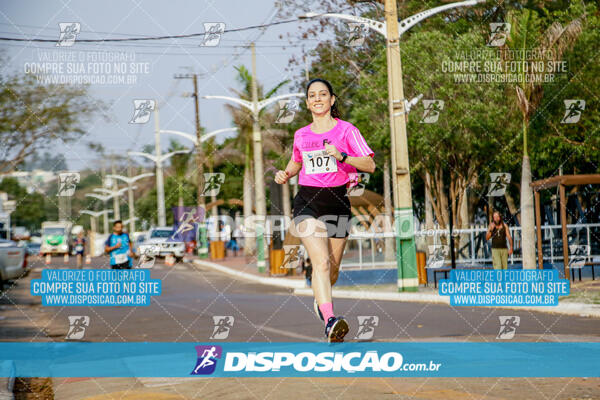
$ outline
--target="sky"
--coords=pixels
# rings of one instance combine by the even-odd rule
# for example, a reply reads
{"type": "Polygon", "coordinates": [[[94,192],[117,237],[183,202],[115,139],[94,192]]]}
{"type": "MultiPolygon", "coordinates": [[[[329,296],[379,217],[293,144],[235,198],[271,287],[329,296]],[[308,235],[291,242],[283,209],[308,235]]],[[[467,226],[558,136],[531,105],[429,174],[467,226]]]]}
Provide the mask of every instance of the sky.
{"type": "MultiPolygon", "coordinates": [[[[34,72],[44,67],[53,69],[54,79],[81,78],[95,79],[88,94],[106,104],[87,128],[87,135],[76,143],[65,145],[59,142],[51,151],[64,153],[70,169],[79,170],[88,167],[96,158],[84,143],[91,140],[102,144],[108,151],[124,155],[128,151],[141,151],[145,144],[154,144],[154,119],[142,124],[129,124],[134,114],[134,99],[156,99],[158,103],[161,129],[177,130],[194,134],[194,100],[184,95],[193,91],[192,80],[174,78],[174,74],[199,73],[199,95],[233,95],[230,88],[240,88],[234,67],[242,64],[251,69],[251,51],[246,46],[252,41],[256,41],[258,80],[268,89],[284,79],[295,79],[303,73],[298,69],[286,71],[290,57],[302,54],[302,46],[315,47],[318,40],[290,42],[277,36],[290,32],[297,32],[303,21],[273,26],[263,30],[255,29],[223,34],[215,47],[201,46],[203,37],[173,40],[111,43],[83,43],[76,40],[149,36],[180,35],[205,32],[204,23],[223,22],[226,30],[263,24],[280,20],[273,0],[244,0],[156,1],[114,0],[92,1],[76,0],[40,1],[23,0],[0,3],[0,36],[50,39],[53,43],[0,42],[8,62],[3,72],[34,72]],[[78,23],[80,31],[73,46],[55,46],[60,34],[60,23],[78,23]],[[105,55],[120,56],[116,63],[102,59],[105,55]],[[107,83],[112,79],[118,83],[107,83]]],[[[222,100],[200,99],[200,122],[208,131],[233,126],[222,100]]],[[[168,145],[170,135],[162,135],[161,145],[164,150],[168,145]]],[[[224,133],[217,138],[218,143],[231,134],[224,133]]],[[[292,87],[280,89],[280,94],[289,93],[292,87]]],[[[184,145],[192,144],[184,139],[178,139],[184,145]]]]}

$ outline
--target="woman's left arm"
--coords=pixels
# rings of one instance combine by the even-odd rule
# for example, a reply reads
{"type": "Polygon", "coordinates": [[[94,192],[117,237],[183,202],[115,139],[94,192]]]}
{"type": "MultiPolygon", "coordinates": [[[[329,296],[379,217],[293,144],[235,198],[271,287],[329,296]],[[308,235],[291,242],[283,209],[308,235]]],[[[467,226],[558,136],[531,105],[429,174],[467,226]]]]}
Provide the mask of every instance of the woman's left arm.
{"type": "MultiPolygon", "coordinates": [[[[376,167],[373,158],[374,153],[370,148],[358,130],[353,127],[352,129],[348,129],[344,134],[343,140],[348,152],[357,156],[348,155],[343,162],[354,167],[358,170],[369,173],[373,173],[376,167]]],[[[337,147],[324,141],[325,149],[330,156],[341,162],[343,157],[337,147]]]]}
{"type": "MultiPolygon", "coordinates": [[[[347,156],[344,163],[348,164],[354,167],[358,170],[363,172],[374,173],[376,166],[374,161],[371,156],[367,156],[357,157],[347,156]]],[[[343,158],[340,153],[338,160],[339,162],[343,158]]]]}

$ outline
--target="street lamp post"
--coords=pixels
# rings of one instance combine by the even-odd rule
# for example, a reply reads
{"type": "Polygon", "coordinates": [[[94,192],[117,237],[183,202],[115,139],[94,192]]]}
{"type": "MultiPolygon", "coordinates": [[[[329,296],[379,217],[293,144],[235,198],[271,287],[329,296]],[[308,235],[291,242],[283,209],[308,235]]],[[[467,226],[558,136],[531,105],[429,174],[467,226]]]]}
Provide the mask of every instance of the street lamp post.
{"type": "MultiPolygon", "coordinates": [[[[198,141],[198,136],[183,132],[174,130],[161,130],[158,132],[165,134],[174,134],[185,138],[193,142],[196,150],[196,155],[201,154],[202,150],[202,143],[208,139],[224,132],[238,131],[238,128],[224,128],[222,129],[214,130],[201,136],[198,141]]],[[[202,204],[202,207],[205,211],[205,215],[204,220],[198,224],[199,230],[197,246],[198,246],[198,255],[202,258],[208,258],[208,244],[206,230],[206,210],[203,202],[198,201],[198,205],[202,204]]],[[[203,197],[204,193],[204,186],[205,186],[203,177],[197,181],[199,186],[197,192],[199,197],[203,197]]]]}
{"type": "Polygon", "coordinates": [[[129,209],[129,217],[130,233],[135,232],[135,217],[133,183],[139,180],[147,177],[154,176],[154,173],[145,173],[132,177],[127,177],[119,175],[107,175],[107,177],[124,181],[127,184],[129,209]]]}
{"type": "Polygon", "coordinates": [[[159,130],[157,130],[155,139],[156,141],[156,155],[140,152],[128,152],[128,155],[133,156],[141,156],[149,159],[156,164],[157,199],[158,223],[159,226],[166,226],[166,213],[165,208],[164,185],[164,180],[162,166],[162,162],[177,154],[187,154],[192,150],[179,150],[164,154],[160,154],[159,135],[159,130]]]}
{"type": "Polygon", "coordinates": [[[104,215],[104,220],[106,221],[105,232],[106,235],[107,231],[107,214],[113,211],[111,210],[105,210],[107,209],[101,211],[81,210],[80,213],[90,215],[91,232],[90,233],[90,253],[93,257],[95,254],[95,240],[97,229],[97,217],[104,215]]]}
{"type": "Polygon", "coordinates": [[[115,201],[115,199],[122,195],[128,189],[122,188],[117,190],[113,190],[104,188],[94,188],[93,191],[106,195],[110,195],[113,200],[113,208],[114,212],[113,215],[116,221],[121,218],[120,213],[120,206],[118,201],[115,201]]]}
{"type": "Polygon", "coordinates": [[[305,14],[300,18],[327,17],[337,18],[365,24],[369,28],[381,34],[386,40],[388,84],[388,97],[392,154],[392,168],[395,178],[393,182],[394,220],[396,235],[396,256],[398,272],[398,291],[418,291],[418,284],[413,219],[411,187],[410,179],[406,127],[406,113],[407,101],[404,97],[402,77],[401,59],[399,49],[399,40],[402,35],[416,24],[429,17],[443,11],[454,8],[475,5],[486,0],[472,0],[453,3],[433,8],[416,14],[398,22],[396,0],[385,0],[385,7],[386,21],[382,22],[351,15],[331,13],[320,14],[314,13],[305,14]]]}
{"type": "MultiPolygon", "coordinates": [[[[108,194],[102,195],[95,193],[88,193],[84,195],[87,197],[91,197],[99,200],[103,202],[104,207],[106,207],[106,201],[110,200],[113,196],[113,194],[108,194]]],[[[106,235],[108,232],[108,220],[107,215],[103,215],[103,230],[106,235]]],[[[99,188],[97,188],[93,190],[97,190],[99,188]]],[[[112,209],[111,212],[113,212],[112,209]]]]}
{"type": "Polygon", "coordinates": [[[253,57],[253,102],[237,98],[225,96],[203,96],[203,98],[210,99],[221,99],[230,101],[238,104],[246,108],[252,112],[253,120],[254,165],[255,167],[255,197],[257,218],[256,231],[257,265],[259,273],[265,272],[265,245],[264,236],[266,216],[265,186],[264,183],[264,169],[262,155],[262,139],[259,124],[259,116],[260,110],[273,103],[281,99],[293,97],[302,97],[305,93],[296,93],[281,95],[258,101],[255,79],[255,62],[253,57]]]}

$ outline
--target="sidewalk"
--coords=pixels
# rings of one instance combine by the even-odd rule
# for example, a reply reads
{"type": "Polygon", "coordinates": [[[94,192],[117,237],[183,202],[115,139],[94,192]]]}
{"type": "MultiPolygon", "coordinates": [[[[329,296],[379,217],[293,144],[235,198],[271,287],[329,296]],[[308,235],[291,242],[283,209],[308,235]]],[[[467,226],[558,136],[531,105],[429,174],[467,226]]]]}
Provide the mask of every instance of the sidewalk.
{"type": "MultiPolygon", "coordinates": [[[[208,268],[235,277],[262,284],[270,285],[292,289],[296,295],[313,296],[312,288],[306,286],[304,276],[270,277],[266,274],[259,274],[255,263],[248,263],[245,257],[229,257],[221,261],[211,261],[207,259],[196,259],[192,261],[196,266],[208,268]]],[[[440,296],[435,288],[427,287],[420,287],[418,292],[398,292],[396,285],[358,285],[360,286],[334,288],[332,292],[333,297],[342,298],[387,301],[420,302],[449,304],[449,296],[440,296]]],[[[545,306],[513,307],[504,307],[494,306],[494,308],[525,310],[600,318],[600,304],[596,301],[600,292],[600,281],[571,283],[571,295],[560,299],[559,305],[550,307],[545,306]],[[589,303],[580,302],[582,300],[589,301],[589,303]]]]}
{"type": "MultiPolygon", "coordinates": [[[[236,277],[259,283],[293,289],[306,288],[304,275],[297,275],[281,277],[270,277],[267,273],[259,274],[256,262],[254,257],[237,256],[239,257],[228,257],[223,260],[217,261],[212,261],[205,259],[194,258],[192,261],[195,265],[207,267],[220,272],[236,277]]],[[[268,270],[268,266],[265,268],[268,270]]]]}

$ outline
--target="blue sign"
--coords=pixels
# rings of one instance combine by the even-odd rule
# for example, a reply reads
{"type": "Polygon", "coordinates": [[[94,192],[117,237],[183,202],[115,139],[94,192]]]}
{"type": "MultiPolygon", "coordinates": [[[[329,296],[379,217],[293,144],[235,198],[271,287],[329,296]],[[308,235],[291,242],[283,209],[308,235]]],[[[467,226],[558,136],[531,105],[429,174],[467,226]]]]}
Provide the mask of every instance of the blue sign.
{"type": "Polygon", "coordinates": [[[199,376],[224,377],[599,377],[600,342],[552,343],[529,342],[491,343],[443,343],[439,342],[379,343],[319,343],[277,342],[269,343],[221,342],[217,345],[210,343],[93,343],[77,342],[55,343],[0,343],[0,362],[0,377],[16,376],[21,377],[180,377],[199,376]]]}

